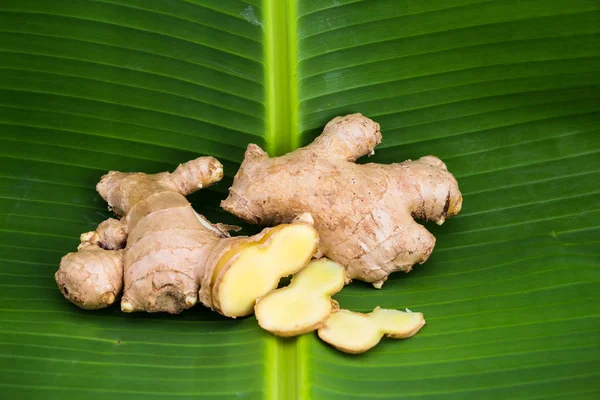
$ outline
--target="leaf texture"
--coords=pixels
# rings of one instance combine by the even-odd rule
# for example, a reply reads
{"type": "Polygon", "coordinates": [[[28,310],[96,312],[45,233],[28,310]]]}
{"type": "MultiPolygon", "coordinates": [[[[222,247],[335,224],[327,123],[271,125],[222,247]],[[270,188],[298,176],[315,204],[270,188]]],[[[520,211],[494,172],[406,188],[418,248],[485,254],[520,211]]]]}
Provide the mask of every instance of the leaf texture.
{"type": "Polygon", "coordinates": [[[313,338],[306,338],[308,376],[306,390],[310,398],[375,398],[496,399],[597,398],[600,361],[599,313],[600,243],[598,183],[600,179],[600,117],[598,15],[597,2],[469,1],[398,2],[394,1],[308,4],[299,10],[300,130],[304,144],[310,141],[330,116],[359,111],[381,123],[384,142],[369,161],[386,163],[433,154],[443,159],[459,181],[465,199],[462,213],[441,227],[428,226],[438,239],[431,259],[406,276],[393,275],[380,292],[371,290],[364,284],[353,284],[337,296],[341,306],[364,312],[378,306],[423,311],[428,324],[418,336],[401,343],[388,341],[361,357],[343,357],[313,338]]]}
{"type": "Polygon", "coordinates": [[[102,0],[0,1],[0,370],[0,385],[6,398],[107,398],[388,399],[596,399],[600,394],[600,195],[600,8],[596,0],[435,0],[424,2],[401,0],[285,0],[102,0]],[[406,341],[386,341],[362,356],[341,355],[311,335],[284,341],[260,331],[253,317],[233,322],[199,307],[178,316],[123,314],[115,308],[85,313],[64,300],[52,278],[61,256],[77,247],[79,233],[92,229],[110,213],[93,187],[107,170],[159,172],[200,155],[216,155],[225,165],[224,181],[191,197],[194,206],[211,220],[235,224],[237,220],[218,209],[248,143],[257,143],[277,155],[310,142],[332,116],[359,111],[382,124],[383,142],[369,162],[391,163],[432,154],[442,158],[459,181],[464,197],[464,210],[441,227],[426,225],[438,240],[430,260],[407,275],[393,275],[380,291],[357,281],[335,296],[342,307],[364,312],[378,306],[422,311],[428,323],[420,334],[406,341]]]}

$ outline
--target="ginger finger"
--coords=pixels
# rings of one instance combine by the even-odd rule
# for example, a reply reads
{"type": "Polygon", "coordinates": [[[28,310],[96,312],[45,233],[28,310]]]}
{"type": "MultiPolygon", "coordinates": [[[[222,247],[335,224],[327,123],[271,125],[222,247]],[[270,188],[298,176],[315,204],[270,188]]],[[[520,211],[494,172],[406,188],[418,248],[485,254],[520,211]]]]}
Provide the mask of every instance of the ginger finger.
{"type": "Polygon", "coordinates": [[[77,249],[83,248],[88,245],[95,245],[107,250],[115,250],[124,248],[126,243],[127,238],[126,225],[123,220],[118,220],[110,218],[100,223],[96,230],[84,233],[80,237],[81,243],[77,249]]]}
{"type": "Polygon", "coordinates": [[[88,245],[76,253],[69,253],[61,259],[59,270],[55,273],[55,279],[61,291],[66,298],[81,308],[91,310],[108,307],[112,304],[120,293],[123,285],[123,272],[124,250],[105,250],[95,245],[88,245]]]}
{"type": "Polygon", "coordinates": [[[59,270],[55,274],[55,280],[64,296],[79,307],[85,309],[98,309],[110,306],[121,292],[123,285],[123,273],[124,253],[121,249],[125,246],[127,236],[125,224],[121,221],[109,218],[98,225],[95,231],[83,233],[80,237],[81,242],[76,253],[70,253],[61,258],[59,270]]]}

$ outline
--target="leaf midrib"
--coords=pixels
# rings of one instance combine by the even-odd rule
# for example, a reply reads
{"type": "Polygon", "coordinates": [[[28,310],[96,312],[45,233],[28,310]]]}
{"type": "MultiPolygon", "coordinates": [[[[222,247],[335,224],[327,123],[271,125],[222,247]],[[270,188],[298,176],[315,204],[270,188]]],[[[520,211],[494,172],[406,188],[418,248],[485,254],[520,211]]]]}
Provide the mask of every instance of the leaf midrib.
{"type": "MultiPolygon", "coordinates": [[[[296,0],[263,0],[264,15],[263,28],[264,41],[265,101],[265,136],[266,150],[271,157],[286,154],[299,146],[297,75],[297,39],[296,35],[297,7],[296,0]]],[[[303,350],[298,347],[303,341],[296,338],[281,338],[274,336],[267,336],[265,348],[265,398],[288,400],[306,398],[306,376],[303,372],[304,364],[303,350]]]]}
{"type": "Polygon", "coordinates": [[[297,9],[296,0],[262,0],[265,12],[263,27],[264,31],[265,83],[265,97],[266,111],[265,122],[266,126],[265,139],[268,153],[272,156],[280,156],[298,147],[299,143],[298,120],[297,59],[297,9]]]}

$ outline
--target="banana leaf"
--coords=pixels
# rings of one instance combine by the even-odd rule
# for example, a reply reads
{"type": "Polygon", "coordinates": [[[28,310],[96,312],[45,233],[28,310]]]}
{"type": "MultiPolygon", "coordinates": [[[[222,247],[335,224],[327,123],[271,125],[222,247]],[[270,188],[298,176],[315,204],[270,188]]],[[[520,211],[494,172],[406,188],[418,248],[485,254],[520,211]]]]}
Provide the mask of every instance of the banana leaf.
{"type": "Polygon", "coordinates": [[[600,62],[600,3],[596,0],[67,0],[2,0],[0,4],[0,378],[2,399],[142,399],[165,398],[327,399],[594,399],[600,396],[600,62]],[[366,312],[376,306],[423,311],[428,325],[415,337],[402,341],[387,340],[360,357],[342,354],[319,341],[314,333],[285,341],[260,330],[254,317],[231,321],[199,306],[179,315],[123,314],[116,307],[94,312],[80,310],[64,299],[52,278],[61,256],[77,247],[79,233],[92,229],[111,214],[93,187],[107,170],[159,172],[201,155],[214,155],[224,163],[226,176],[221,183],[190,197],[195,208],[215,222],[240,223],[219,208],[249,142],[258,144],[277,156],[310,142],[329,119],[350,112],[361,112],[382,124],[383,140],[371,162],[392,163],[431,154],[442,158],[457,178],[464,196],[463,212],[440,227],[426,225],[438,240],[430,260],[409,274],[394,274],[380,291],[356,281],[335,297],[343,308],[366,312]]]}

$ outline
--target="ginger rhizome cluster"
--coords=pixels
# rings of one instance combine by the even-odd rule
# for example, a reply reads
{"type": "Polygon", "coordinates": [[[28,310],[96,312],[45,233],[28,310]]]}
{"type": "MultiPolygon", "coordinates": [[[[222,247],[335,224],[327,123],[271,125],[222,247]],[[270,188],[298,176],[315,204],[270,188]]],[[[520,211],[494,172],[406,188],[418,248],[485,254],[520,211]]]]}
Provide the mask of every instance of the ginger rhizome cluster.
{"type": "Polygon", "coordinates": [[[332,297],[352,279],[364,280],[379,289],[394,271],[410,271],[414,264],[426,262],[434,247],[436,238],[414,219],[441,223],[461,210],[462,197],[456,181],[443,162],[434,156],[392,164],[356,164],[358,158],[371,154],[382,139],[379,124],[359,114],[334,118],[310,145],[280,157],[271,158],[256,145],[250,144],[227,197],[221,204],[222,208],[247,222],[269,226],[254,236],[229,236],[236,227],[212,223],[193,209],[185,196],[222,180],[223,166],[214,157],[201,157],[181,165],[174,171],[155,174],[111,172],[101,178],[96,189],[118,218],[109,218],[92,231],[81,235],[78,251],[64,256],[55,275],[58,286],[67,299],[85,310],[108,307],[119,299],[124,312],[140,311],[178,313],[199,303],[233,319],[255,313],[260,327],[278,336],[294,336],[316,330],[321,340],[346,353],[361,353],[375,346],[383,336],[405,338],[414,335],[426,323],[422,314],[377,308],[367,315],[342,309],[332,297]],[[289,286],[277,289],[281,278],[293,275],[289,286]]]}
{"type": "Polygon", "coordinates": [[[436,238],[414,218],[440,223],[461,211],[462,197],[455,179],[441,160],[433,156],[426,156],[417,160],[387,165],[371,163],[367,164],[355,164],[358,158],[372,153],[382,139],[379,124],[359,114],[335,118],[326,125],[323,132],[312,144],[280,157],[271,158],[256,145],[249,145],[243,162],[236,175],[228,198],[221,203],[224,209],[249,223],[272,225],[289,222],[302,213],[311,213],[320,237],[319,254],[344,265],[348,277],[372,283],[379,289],[391,273],[400,270],[409,272],[414,264],[426,262],[434,247],[436,238]]]}
{"type": "Polygon", "coordinates": [[[237,317],[251,314],[257,298],[276,288],[281,278],[299,270],[311,259],[319,240],[309,215],[302,215],[294,222],[267,229],[252,237],[230,237],[226,226],[212,223],[195,212],[185,196],[221,180],[223,172],[221,164],[213,157],[202,157],[179,166],[173,173],[154,174],[111,172],[103,177],[97,187],[98,191],[121,220],[110,219],[100,224],[96,231],[82,234],[78,252],[68,254],[62,259],[55,278],[65,297],[83,309],[96,309],[105,307],[113,303],[123,288],[121,308],[124,312],[144,311],[178,313],[195,305],[199,300],[206,306],[226,316],[237,317]]]}

